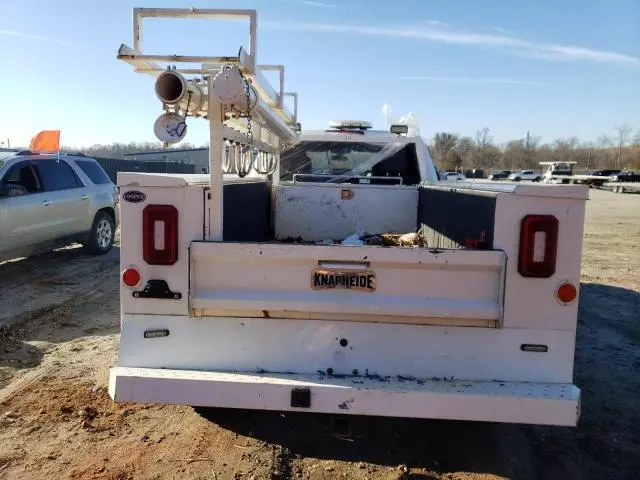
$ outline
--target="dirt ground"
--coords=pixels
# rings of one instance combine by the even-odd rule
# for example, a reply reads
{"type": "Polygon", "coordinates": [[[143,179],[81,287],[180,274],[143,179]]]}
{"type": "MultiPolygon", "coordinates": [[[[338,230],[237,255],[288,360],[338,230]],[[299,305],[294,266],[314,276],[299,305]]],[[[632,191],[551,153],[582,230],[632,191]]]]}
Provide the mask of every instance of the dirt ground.
{"type": "Polygon", "coordinates": [[[118,247],[105,257],[87,257],[79,248],[70,248],[35,258],[0,264],[0,479],[257,479],[498,479],[636,479],[640,474],[640,301],[640,196],[592,190],[587,210],[575,375],[575,381],[583,390],[583,411],[578,429],[465,422],[359,418],[352,421],[350,437],[333,437],[329,418],[324,416],[218,410],[197,411],[189,407],[113,404],[105,390],[109,368],[115,360],[119,335],[118,247]]]}

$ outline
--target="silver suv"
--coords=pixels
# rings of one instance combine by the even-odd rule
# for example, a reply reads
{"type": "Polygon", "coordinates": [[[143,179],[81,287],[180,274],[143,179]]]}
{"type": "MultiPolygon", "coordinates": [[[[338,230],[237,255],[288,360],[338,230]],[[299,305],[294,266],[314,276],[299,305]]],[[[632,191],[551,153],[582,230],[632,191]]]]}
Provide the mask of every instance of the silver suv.
{"type": "Polygon", "coordinates": [[[0,261],[21,256],[31,255],[75,242],[82,243],[90,253],[105,254],[111,250],[118,221],[118,191],[102,168],[94,159],[78,154],[40,154],[29,152],[0,152],[0,261]]]}
{"type": "Polygon", "coordinates": [[[509,180],[519,182],[517,181],[525,180],[537,182],[541,181],[541,174],[533,170],[520,170],[516,172],[511,174],[510,174],[508,178],[509,180]]]}

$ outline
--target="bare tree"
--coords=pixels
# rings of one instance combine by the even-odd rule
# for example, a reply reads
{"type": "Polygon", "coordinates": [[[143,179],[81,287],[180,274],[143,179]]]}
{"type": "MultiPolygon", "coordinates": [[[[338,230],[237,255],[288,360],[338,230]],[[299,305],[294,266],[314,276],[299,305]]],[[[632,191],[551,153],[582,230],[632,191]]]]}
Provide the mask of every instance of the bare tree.
{"type": "Polygon", "coordinates": [[[571,137],[567,138],[561,138],[557,139],[554,143],[554,157],[555,161],[566,162],[576,161],[576,149],[579,145],[579,140],[575,137],[571,137]]]}
{"type": "Polygon", "coordinates": [[[455,146],[455,151],[460,159],[463,165],[476,167],[474,155],[475,145],[473,139],[465,136],[458,139],[455,146]]]}
{"type": "Polygon", "coordinates": [[[474,167],[492,168],[493,166],[497,164],[501,156],[501,153],[493,143],[493,137],[490,135],[488,127],[484,127],[476,131],[475,141],[476,147],[476,151],[473,157],[473,163],[474,167]]]}
{"type": "MultiPolygon", "coordinates": [[[[434,155],[436,162],[440,169],[446,168],[450,162],[451,153],[455,146],[458,138],[459,137],[455,134],[443,132],[439,132],[434,135],[433,140],[433,145],[434,155]]],[[[459,161],[455,161],[456,167],[459,161]]]]}
{"type": "Polygon", "coordinates": [[[511,140],[506,145],[503,156],[503,165],[512,171],[514,171],[519,168],[528,167],[526,164],[526,149],[523,144],[523,140],[511,140]]]}
{"type": "Polygon", "coordinates": [[[593,151],[594,153],[595,146],[594,142],[588,142],[583,145],[583,148],[580,156],[585,165],[585,167],[588,171],[592,167],[593,151]]]}
{"type": "Polygon", "coordinates": [[[624,122],[615,126],[614,128],[617,134],[616,138],[617,142],[618,152],[616,168],[620,169],[622,166],[623,148],[627,145],[632,129],[628,123],[624,122]]]}
{"type": "Polygon", "coordinates": [[[482,152],[486,150],[486,149],[493,141],[493,137],[489,133],[489,127],[484,127],[476,131],[475,139],[478,150],[482,152]]]}
{"type": "Polygon", "coordinates": [[[599,148],[599,156],[600,158],[599,163],[600,167],[610,167],[609,161],[609,150],[612,145],[611,139],[604,133],[597,138],[596,143],[599,148]]]}

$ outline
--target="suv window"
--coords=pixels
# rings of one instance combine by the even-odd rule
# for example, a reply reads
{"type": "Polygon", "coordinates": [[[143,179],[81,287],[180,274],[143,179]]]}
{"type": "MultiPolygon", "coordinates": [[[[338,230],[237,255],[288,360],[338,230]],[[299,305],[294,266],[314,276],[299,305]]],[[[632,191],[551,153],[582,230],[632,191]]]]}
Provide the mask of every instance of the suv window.
{"type": "Polygon", "coordinates": [[[110,183],[111,180],[98,163],[86,160],[76,160],[75,162],[90,179],[94,184],[105,184],[110,183]]]}
{"type": "Polygon", "coordinates": [[[73,170],[64,160],[49,159],[47,160],[38,160],[35,162],[39,173],[44,185],[45,190],[49,191],[53,191],[78,188],[83,186],[73,170]]]}
{"type": "Polygon", "coordinates": [[[42,186],[34,170],[32,163],[29,161],[25,161],[14,164],[2,179],[2,186],[14,187],[15,191],[12,195],[23,195],[31,193],[36,193],[42,190],[42,186]]]}

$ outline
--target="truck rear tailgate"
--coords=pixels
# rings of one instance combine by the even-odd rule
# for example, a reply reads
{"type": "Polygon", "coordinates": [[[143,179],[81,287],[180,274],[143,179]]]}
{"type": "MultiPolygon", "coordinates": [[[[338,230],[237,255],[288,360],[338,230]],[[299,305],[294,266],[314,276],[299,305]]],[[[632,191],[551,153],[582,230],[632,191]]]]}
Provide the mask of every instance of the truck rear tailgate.
{"type": "Polygon", "coordinates": [[[192,242],[190,252],[190,306],[195,316],[207,316],[288,318],[491,327],[501,326],[504,274],[506,258],[502,251],[432,250],[421,248],[401,248],[307,245],[192,242]]]}

